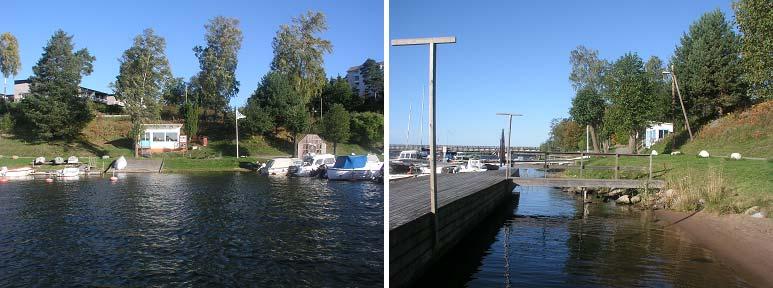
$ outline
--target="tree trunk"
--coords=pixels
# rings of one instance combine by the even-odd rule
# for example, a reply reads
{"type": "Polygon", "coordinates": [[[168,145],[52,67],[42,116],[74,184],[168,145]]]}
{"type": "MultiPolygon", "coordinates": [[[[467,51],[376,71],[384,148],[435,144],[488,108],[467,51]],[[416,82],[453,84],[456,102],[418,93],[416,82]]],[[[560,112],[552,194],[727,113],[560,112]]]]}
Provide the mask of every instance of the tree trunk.
{"type": "Polygon", "coordinates": [[[139,145],[138,140],[141,139],[139,133],[136,139],[135,137],[134,146],[135,158],[138,158],[139,156],[139,145]]]}
{"type": "Polygon", "coordinates": [[[333,145],[333,154],[336,155],[337,146],[337,142],[334,142],[333,145]]]}
{"type": "Polygon", "coordinates": [[[630,153],[635,154],[637,154],[636,149],[636,142],[634,134],[630,134],[629,136],[628,147],[630,151],[630,153]]]}
{"type": "Polygon", "coordinates": [[[594,152],[597,153],[599,152],[599,147],[596,132],[595,134],[595,129],[593,125],[589,125],[590,129],[591,138],[594,152]]]}

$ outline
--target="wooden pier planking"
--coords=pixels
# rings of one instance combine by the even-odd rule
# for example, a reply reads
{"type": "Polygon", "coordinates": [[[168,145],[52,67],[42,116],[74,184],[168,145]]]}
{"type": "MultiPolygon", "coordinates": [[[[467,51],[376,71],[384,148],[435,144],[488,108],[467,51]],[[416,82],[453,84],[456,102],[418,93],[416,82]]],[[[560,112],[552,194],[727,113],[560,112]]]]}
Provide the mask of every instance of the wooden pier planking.
{"type": "MultiPolygon", "coordinates": [[[[390,192],[389,202],[390,206],[390,230],[418,218],[430,212],[429,185],[429,177],[415,177],[417,178],[403,179],[389,182],[390,192]]],[[[496,184],[505,179],[503,171],[490,171],[488,172],[446,174],[438,174],[438,207],[442,207],[456,200],[472,194],[496,184]]]]}

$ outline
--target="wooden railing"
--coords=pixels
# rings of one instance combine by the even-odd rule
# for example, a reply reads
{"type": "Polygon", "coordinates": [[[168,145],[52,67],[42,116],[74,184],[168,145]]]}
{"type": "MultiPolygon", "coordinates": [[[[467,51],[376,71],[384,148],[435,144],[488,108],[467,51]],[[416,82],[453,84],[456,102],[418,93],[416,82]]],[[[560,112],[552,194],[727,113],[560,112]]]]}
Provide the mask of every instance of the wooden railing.
{"type": "MultiPolygon", "coordinates": [[[[577,167],[573,165],[552,164],[556,162],[565,162],[570,161],[575,162],[579,162],[580,174],[580,178],[584,177],[585,168],[586,169],[614,170],[614,179],[619,179],[620,170],[630,170],[647,171],[648,175],[648,180],[652,180],[652,155],[648,154],[613,153],[576,152],[545,152],[523,151],[512,151],[512,154],[529,154],[538,155],[540,159],[537,162],[542,162],[545,170],[545,178],[547,178],[550,166],[573,167],[577,167]],[[628,166],[620,166],[619,161],[620,157],[649,157],[648,167],[628,166]],[[615,156],[615,166],[586,166],[586,162],[588,162],[592,156],[615,156]],[[557,155],[564,156],[562,157],[554,157],[557,155]],[[555,156],[551,159],[551,155],[555,156]]],[[[534,162],[536,161],[522,161],[525,162],[534,162]]]]}

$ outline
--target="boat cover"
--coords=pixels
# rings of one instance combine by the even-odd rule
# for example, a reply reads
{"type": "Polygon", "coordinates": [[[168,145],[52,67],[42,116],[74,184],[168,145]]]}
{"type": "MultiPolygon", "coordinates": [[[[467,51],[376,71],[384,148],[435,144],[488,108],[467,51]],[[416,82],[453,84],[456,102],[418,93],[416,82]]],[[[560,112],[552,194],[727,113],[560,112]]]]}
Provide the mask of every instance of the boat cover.
{"type": "Polygon", "coordinates": [[[352,155],[350,156],[338,156],[334,165],[333,168],[352,169],[365,167],[367,162],[367,156],[363,155],[352,155]]]}

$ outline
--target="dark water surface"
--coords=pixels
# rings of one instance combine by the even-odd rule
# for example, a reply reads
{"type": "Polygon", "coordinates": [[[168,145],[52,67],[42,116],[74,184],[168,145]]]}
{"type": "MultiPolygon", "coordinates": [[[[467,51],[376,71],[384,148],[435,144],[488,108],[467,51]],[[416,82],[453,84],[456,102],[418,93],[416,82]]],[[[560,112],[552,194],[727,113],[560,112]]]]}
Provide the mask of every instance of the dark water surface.
{"type": "Polygon", "coordinates": [[[373,287],[383,285],[383,185],[366,182],[331,182],[309,178],[263,177],[250,173],[217,173],[213,174],[157,174],[125,175],[115,184],[104,178],[88,178],[70,182],[14,181],[0,185],[0,286],[196,286],[326,286],[331,287],[354,286],[373,287]]]}
{"type": "Polygon", "coordinates": [[[594,203],[585,205],[577,197],[553,188],[541,187],[517,187],[521,198],[518,204],[505,207],[479,227],[420,280],[417,286],[436,285],[440,287],[698,287],[749,287],[748,283],[736,276],[732,268],[717,260],[710,250],[699,247],[673,227],[664,227],[670,223],[659,223],[649,212],[617,206],[594,199],[594,203]]]}

